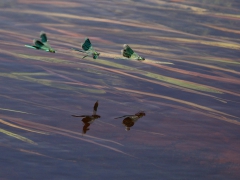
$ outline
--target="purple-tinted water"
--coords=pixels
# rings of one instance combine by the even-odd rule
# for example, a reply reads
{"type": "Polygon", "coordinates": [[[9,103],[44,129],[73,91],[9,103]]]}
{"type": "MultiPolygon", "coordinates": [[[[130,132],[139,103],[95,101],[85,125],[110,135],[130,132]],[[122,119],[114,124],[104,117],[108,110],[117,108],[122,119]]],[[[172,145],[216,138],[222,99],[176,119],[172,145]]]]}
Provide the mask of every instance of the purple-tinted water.
{"type": "Polygon", "coordinates": [[[0,179],[201,179],[239,179],[240,159],[239,149],[240,101],[239,41],[240,33],[239,2],[235,0],[219,1],[158,1],[154,0],[128,1],[108,1],[104,0],[76,1],[47,1],[14,0],[0,2],[0,166],[0,179]],[[40,30],[46,32],[52,48],[56,50],[55,54],[23,47],[26,44],[32,45],[32,39],[39,39],[40,30]],[[95,60],[90,57],[83,59],[84,54],[73,51],[70,48],[80,48],[85,37],[89,37],[95,49],[102,54],[95,60]],[[81,133],[84,125],[81,118],[75,118],[70,115],[92,115],[94,103],[98,100],[99,104],[96,114],[102,117],[92,121],[86,134],[81,133]],[[122,59],[120,53],[123,44],[128,44],[141,56],[146,58],[144,62],[122,59]],[[133,124],[128,122],[131,126],[127,132],[123,123],[124,118],[113,119],[125,115],[133,115],[140,111],[144,111],[146,115],[140,118],[133,124]]]}

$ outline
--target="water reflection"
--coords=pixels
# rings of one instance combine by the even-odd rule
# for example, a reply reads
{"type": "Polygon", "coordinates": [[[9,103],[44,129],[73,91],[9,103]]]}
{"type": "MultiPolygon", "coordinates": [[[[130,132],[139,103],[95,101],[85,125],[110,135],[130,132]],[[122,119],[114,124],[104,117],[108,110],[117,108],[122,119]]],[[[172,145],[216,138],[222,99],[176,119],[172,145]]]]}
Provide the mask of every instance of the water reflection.
{"type": "Polygon", "coordinates": [[[122,122],[122,123],[125,127],[126,132],[127,131],[131,130],[130,129],[138,120],[139,119],[144,116],[146,115],[144,111],[140,111],[134,115],[125,115],[120,117],[114,118],[117,119],[122,118],[126,117],[125,118],[122,122]]]}
{"type": "Polygon", "coordinates": [[[93,110],[93,114],[91,115],[71,115],[74,117],[83,117],[82,121],[84,124],[82,132],[84,134],[89,130],[90,130],[89,126],[97,119],[101,117],[101,116],[96,114],[97,112],[98,105],[98,101],[96,101],[96,103],[94,105],[93,110]]]}

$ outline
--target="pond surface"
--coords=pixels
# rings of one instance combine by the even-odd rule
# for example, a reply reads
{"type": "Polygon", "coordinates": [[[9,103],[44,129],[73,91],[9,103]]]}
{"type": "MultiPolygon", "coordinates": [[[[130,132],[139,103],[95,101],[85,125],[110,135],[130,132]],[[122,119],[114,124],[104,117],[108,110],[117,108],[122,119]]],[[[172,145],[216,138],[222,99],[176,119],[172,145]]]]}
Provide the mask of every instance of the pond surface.
{"type": "Polygon", "coordinates": [[[240,178],[240,130],[240,13],[240,2],[236,0],[215,1],[205,0],[175,0],[169,1],[147,0],[126,0],[122,1],[94,0],[85,1],[75,0],[64,1],[60,0],[49,1],[45,0],[2,0],[0,4],[0,168],[0,179],[170,179],[216,179],[220,180],[240,178]],[[26,43],[31,45],[33,39],[39,39],[40,30],[46,32],[52,48],[56,50],[55,54],[25,47],[26,43]],[[71,50],[71,48],[80,48],[85,38],[89,37],[95,50],[101,53],[98,59],[82,58],[85,54],[71,50]],[[127,44],[146,60],[142,61],[123,59],[121,55],[122,44],[127,44]],[[95,115],[93,111],[96,100],[98,104],[95,115]],[[85,117],[71,117],[76,115],[85,117]]]}

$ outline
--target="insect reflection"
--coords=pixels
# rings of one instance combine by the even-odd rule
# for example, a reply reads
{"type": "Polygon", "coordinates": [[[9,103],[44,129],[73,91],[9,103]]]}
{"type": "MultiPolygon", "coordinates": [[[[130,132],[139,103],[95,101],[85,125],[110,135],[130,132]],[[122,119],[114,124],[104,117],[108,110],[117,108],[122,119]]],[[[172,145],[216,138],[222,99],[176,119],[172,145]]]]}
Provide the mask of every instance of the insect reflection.
{"type": "Polygon", "coordinates": [[[127,131],[131,130],[130,129],[138,120],[139,119],[144,116],[146,115],[144,111],[140,111],[134,115],[126,115],[119,117],[118,117],[114,119],[125,118],[122,122],[122,123],[125,127],[126,132],[127,131]]]}
{"type": "Polygon", "coordinates": [[[96,114],[97,112],[98,105],[98,101],[96,101],[96,103],[94,105],[93,110],[93,114],[91,115],[71,115],[74,117],[83,117],[82,121],[84,124],[82,132],[83,134],[87,134],[86,133],[89,129],[90,131],[89,127],[95,120],[101,117],[101,116],[96,114]]]}

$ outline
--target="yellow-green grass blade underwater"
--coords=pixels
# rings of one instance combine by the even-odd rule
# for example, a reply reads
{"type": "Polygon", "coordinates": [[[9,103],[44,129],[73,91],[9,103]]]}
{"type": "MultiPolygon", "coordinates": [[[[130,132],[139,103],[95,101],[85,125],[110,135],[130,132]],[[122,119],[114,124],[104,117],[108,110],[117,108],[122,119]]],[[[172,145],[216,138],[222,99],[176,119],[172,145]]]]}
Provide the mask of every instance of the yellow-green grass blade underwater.
{"type": "MultiPolygon", "coordinates": [[[[88,61],[92,61],[93,62],[102,64],[107,65],[111,67],[115,67],[123,69],[132,70],[135,72],[138,72],[148,77],[150,77],[158,80],[163,81],[167,83],[176,85],[180,87],[201,91],[220,94],[225,92],[231,94],[240,96],[238,94],[230,91],[225,90],[204,85],[183,80],[175,79],[177,78],[172,78],[164,76],[158,74],[140,70],[126,66],[116,63],[104,60],[99,59],[98,61],[93,61],[95,60],[88,59],[88,61]]],[[[79,64],[76,62],[72,62],[65,60],[61,60],[57,58],[51,58],[41,57],[31,56],[20,54],[18,54],[10,52],[5,52],[8,54],[10,54],[14,56],[19,57],[35,60],[38,60],[48,62],[64,64],[79,64]]]]}
{"type": "Polygon", "coordinates": [[[28,121],[17,118],[8,118],[8,120],[18,124],[22,126],[39,130],[50,133],[58,134],[64,136],[84,141],[102,147],[109,149],[122,154],[133,157],[135,157],[118,149],[114,147],[100,143],[94,141],[94,140],[98,140],[105,141],[120,145],[120,146],[124,146],[122,144],[112,140],[105,139],[92,136],[88,136],[93,140],[86,139],[85,137],[81,137],[82,135],[82,133],[76,132],[69,130],[61,128],[53,127],[55,126],[46,125],[38,123],[28,121]]]}
{"type": "Polygon", "coordinates": [[[48,135],[50,133],[47,133],[43,132],[30,129],[26,128],[16,125],[13,124],[5,121],[1,119],[0,118],[0,123],[10,126],[15,128],[20,129],[31,132],[34,132],[35,133],[48,135]]]}
{"type": "Polygon", "coordinates": [[[0,108],[0,112],[2,109],[2,111],[6,111],[18,113],[27,114],[31,114],[34,115],[31,113],[24,112],[22,111],[14,110],[10,109],[0,108]]]}
{"type": "Polygon", "coordinates": [[[211,116],[211,114],[207,113],[206,112],[216,113],[215,114],[214,118],[221,120],[238,125],[240,125],[240,122],[236,120],[228,119],[231,118],[239,119],[240,118],[229,114],[224,113],[220,111],[215,110],[208,107],[203,106],[190,102],[174,98],[157,94],[145,92],[134,90],[123,88],[116,87],[117,90],[128,92],[140,94],[150,96],[164,99],[176,102],[184,105],[188,105],[188,106],[200,109],[200,110],[204,110],[206,114],[206,115],[211,116]],[[227,118],[223,116],[228,116],[228,118],[227,118]]]}
{"type": "Polygon", "coordinates": [[[9,136],[17,139],[31,144],[36,145],[38,144],[33,141],[29,139],[14,133],[10,132],[11,131],[7,131],[5,130],[0,128],[0,132],[9,136]]]}
{"type": "Polygon", "coordinates": [[[76,87],[68,85],[63,82],[59,81],[55,81],[46,79],[42,79],[34,78],[27,76],[20,76],[12,74],[4,73],[0,73],[0,76],[21,80],[30,82],[35,83],[41,84],[47,86],[53,87],[58,89],[69,90],[70,90],[77,93],[86,92],[96,94],[104,94],[105,92],[104,90],[100,89],[86,88],[80,87],[76,87]]]}

